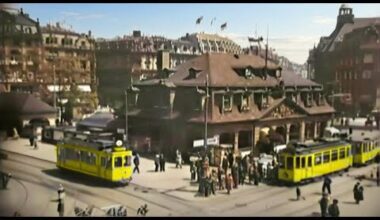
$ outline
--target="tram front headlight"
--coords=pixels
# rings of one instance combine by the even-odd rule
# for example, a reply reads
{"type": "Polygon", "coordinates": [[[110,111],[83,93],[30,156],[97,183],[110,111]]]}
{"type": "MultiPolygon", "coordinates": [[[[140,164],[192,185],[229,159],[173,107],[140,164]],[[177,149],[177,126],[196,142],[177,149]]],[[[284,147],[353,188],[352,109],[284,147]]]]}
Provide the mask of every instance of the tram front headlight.
{"type": "Polygon", "coordinates": [[[120,140],[117,140],[116,142],[116,146],[121,147],[123,144],[124,143],[120,140]]]}

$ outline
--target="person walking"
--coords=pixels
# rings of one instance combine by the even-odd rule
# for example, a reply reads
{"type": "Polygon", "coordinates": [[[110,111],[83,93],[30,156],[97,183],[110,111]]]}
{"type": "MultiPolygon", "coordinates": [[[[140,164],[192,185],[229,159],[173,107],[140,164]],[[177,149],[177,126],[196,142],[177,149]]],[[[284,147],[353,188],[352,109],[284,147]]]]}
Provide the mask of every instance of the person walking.
{"type": "Polygon", "coordinates": [[[216,187],[218,179],[216,171],[213,169],[211,175],[211,192],[214,196],[215,195],[216,187]]]}
{"type": "Polygon", "coordinates": [[[177,148],[176,153],[176,168],[180,167],[182,170],[182,158],[181,153],[177,148]]]}
{"type": "Polygon", "coordinates": [[[326,192],[325,191],[326,188],[327,190],[329,195],[331,195],[331,185],[332,181],[331,178],[330,178],[326,175],[324,178],[322,189],[322,193],[326,192]]]}
{"type": "Polygon", "coordinates": [[[165,160],[164,155],[162,152],[160,155],[160,172],[165,172],[165,160]]]}
{"type": "Polygon", "coordinates": [[[140,161],[139,156],[137,153],[136,154],[133,161],[134,165],[133,173],[135,173],[136,170],[139,174],[140,173],[139,168],[140,161]]]}
{"type": "Polygon", "coordinates": [[[328,212],[331,217],[339,217],[340,213],[338,205],[338,201],[339,200],[335,199],[333,200],[333,204],[331,204],[328,208],[328,212]]]}
{"type": "Polygon", "coordinates": [[[242,160],[239,164],[239,183],[240,185],[244,185],[244,183],[246,175],[246,169],[244,167],[244,161],[242,160]]]}
{"type": "Polygon", "coordinates": [[[227,153],[225,153],[225,155],[222,161],[222,167],[225,173],[227,173],[227,170],[229,165],[228,162],[229,164],[227,157],[227,153]]]}
{"type": "Polygon", "coordinates": [[[357,182],[354,187],[353,189],[354,199],[355,200],[358,205],[360,201],[359,196],[360,198],[359,193],[360,182],[357,182]]]}
{"type": "Polygon", "coordinates": [[[218,180],[218,186],[219,190],[222,190],[223,183],[222,182],[222,170],[221,166],[218,166],[217,174],[218,180]]]}
{"type": "Polygon", "coordinates": [[[228,173],[228,177],[226,174],[226,186],[227,192],[229,195],[232,188],[232,181],[233,181],[231,173],[229,175],[228,173]]]}
{"type": "Polygon", "coordinates": [[[256,168],[253,172],[253,175],[254,185],[258,186],[259,184],[259,174],[257,169],[256,168]]]}
{"type": "Polygon", "coordinates": [[[160,167],[160,155],[158,154],[155,155],[155,161],[154,159],[155,165],[155,172],[159,172],[158,171],[160,167]]]}
{"type": "Polygon", "coordinates": [[[380,165],[377,166],[376,176],[377,186],[380,186],[380,165]]]}
{"type": "Polygon", "coordinates": [[[195,180],[196,174],[196,168],[194,164],[194,161],[191,161],[190,169],[191,177],[191,181],[195,180]]]}
{"type": "Polygon", "coordinates": [[[196,163],[197,177],[197,182],[199,183],[201,179],[202,173],[201,160],[197,160],[196,163]]]}
{"type": "Polygon", "coordinates": [[[137,211],[137,215],[146,216],[147,212],[148,212],[147,205],[148,204],[144,204],[144,205],[140,207],[137,211]]]}
{"type": "Polygon", "coordinates": [[[232,171],[233,184],[233,188],[236,188],[234,189],[238,188],[238,167],[236,161],[233,164],[232,169],[231,167],[232,171]]]}
{"type": "Polygon", "coordinates": [[[323,193],[323,195],[320,201],[318,202],[320,203],[321,215],[322,217],[326,217],[327,215],[328,204],[329,202],[328,195],[327,193],[323,193]]]}
{"type": "Polygon", "coordinates": [[[233,154],[231,149],[228,155],[229,168],[233,169],[232,168],[234,160],[233,154]]]}
{"type": "Polygon", "coordinates": [[[359,186],[358,191],[359,201],[363,201],[364,199],[364,190],[363,186],[359,186]]]}
{"type": "Polygon", "coordinates": [[[301,195],[301,191],[299,187],[299,185],[297,185],[296,190],[297,201],[298,200],[300,200],[301,195]]]}

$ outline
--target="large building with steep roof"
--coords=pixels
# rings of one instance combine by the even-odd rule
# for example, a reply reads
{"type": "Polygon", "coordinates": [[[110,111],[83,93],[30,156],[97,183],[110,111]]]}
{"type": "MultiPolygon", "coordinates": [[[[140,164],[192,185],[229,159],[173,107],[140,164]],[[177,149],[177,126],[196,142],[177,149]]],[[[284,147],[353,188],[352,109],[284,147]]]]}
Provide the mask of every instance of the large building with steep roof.
{"type": "Polygon", "coordinates": [[[252,150],[256,152],[268,152],[272,150],[258,147],[260,131],[266,130],[279,134],[282,138],[281,143],[286,143],[290,140],[309,140],[319,136],[334,112],[334,110],[324,99],[322,86],[293,73],[288,71],[282,71],[281,67],[271,62],[266,63],[261,57],[252,55],[216,53],[207,53],[190,60],[178,66],[173,70],[163,67],[161,77],[135,83],[129,92],[129,114],[128,118],[131,144],[138,147],[146,144],[147,139],[153,150],[173,153],[177,147],[185,152],[191,151],[194,140],[203,140],[205,121],[207,120],[208,132],[208,137],[218,137],[221,144],[232,145],[235,151],[252,150]],[[206,78],[208,78],[208,89],[209,97],[206,101],[206,78]],[[204,115],[207,108],[207,119],[204,115]]]}
{"type": "Polygon", "coordinates": [[[380,54],[379,45],[380,17],[364,18],[355,18],[351,7],[346,4],[342,4],[340,8],[335,29],[329,36],[321,37],[318,45],[309,51],[308,66],[308,78],[320,83],[324,85],[329,94],[333,93],[338,99],[334,98],[335,104],[338,110],[353,114],[368,114],[374,106],[377,86],[380,82],[380,54]]]}

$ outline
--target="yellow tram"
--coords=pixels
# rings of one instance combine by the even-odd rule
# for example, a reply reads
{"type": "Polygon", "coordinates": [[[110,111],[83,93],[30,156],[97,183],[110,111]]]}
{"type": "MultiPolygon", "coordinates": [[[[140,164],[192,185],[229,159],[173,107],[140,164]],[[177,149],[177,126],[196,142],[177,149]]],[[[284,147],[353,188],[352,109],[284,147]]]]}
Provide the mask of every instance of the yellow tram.
{"type": "Polygon", "coordinates": [[[280,181],[292,183],[298,183],[302,181],[319,177],[324,175],[343,170],[347,170],[353,165],[353,157],[351,153],[351,144],[340,140],[335,140],[333,141],[323,141],[307,144],[294,144],[293,147],[288,148],[280,153],[279,158],[279,162],[278,177],[280,181]]]}
{"type": "Polygon", "coordinates": [[[56,147],[57,162],[56,163],[57,167],[97,177],[114,182],[129,183],[132,177],[132,169],[131,165],[132,157],[132,151],[127,149],[120,140],[115,142],[110,140],[102,140],[83,135],[77,135],[74,137],[64,138],[63,141],[59,142],[56,147]]]}
{"type": "Polygon", "coordinates": [[[353,148],[352,150],[353,156],[353,161],[354,165],[359,166],[368,164],[374,161],[375,157],[380,154],[380,133],[377,131],[368,131],[366,132],[363,131],[359,132],[354,132],[352,135],[351,140],[353,148]]]}

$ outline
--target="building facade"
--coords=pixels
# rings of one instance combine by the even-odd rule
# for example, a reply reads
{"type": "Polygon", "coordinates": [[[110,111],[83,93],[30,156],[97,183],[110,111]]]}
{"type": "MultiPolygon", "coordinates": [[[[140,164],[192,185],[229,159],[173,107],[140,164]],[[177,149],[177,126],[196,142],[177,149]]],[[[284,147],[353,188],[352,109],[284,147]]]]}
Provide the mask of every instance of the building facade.
{"type": "Polygon", "coordinates": [[[352,9],[348,5],[344,4],[340,7],[335,29],[328,37],[321,37],[320,41],[316,47],[309,51],[308,66],[308,78],[324,85],[328,93],[331,97],[337,110],[351,114],[355,114],[359,113],[363,115],[370,113],[374,106],[376,97],[376,89],[379,82],[379,68],[380,64],[379,39],[379,33],[380,17],[368,18],[355,18],[352,9]]]}
{"type": "Polygon", "coordinates": [[[55,25],[49,24],[41,28],[44,50],[45,50],[44,61],[46,65],[45,76],[40,82],[46,85],[50,95],[50,101],[52,104],[53,92],[57,93],[57,98],[60,106],[66,103],[70,98],[81,99],[73,102],[75,106],[73,116],[75,118],[79,118],[84,114],[88,114],[97,108],[97,86],[96,69],[95,46],[95,41],[91,35],[91,31],[86,34],[80,34],[63,27],[59,22],[55,25]]]}
{"type": "MultiPolygon", "coordinates": [[[[291,140],[303,141],[312,139],[320,135],[327,122],[332,116],[334,109],[325,101],[321,85],[305,79],[300,76],[288,71],[282,71],[281,67],[269,61],[265,66],[265,60],[258,56],[216,53],[206,53],[177,66],[173,74],[168,76],[139,82],[134,84],[130,91],[130,110],[128,118],[131,144],[138,147],[143,146],[147,141],[153,150],[167,152],[174,155],[175,149],[180,148],[184,153],[192,150],[194,140],[203,140],[205,133],[205,123],[207,119],[207,138],[218,136],[220,144],[232,145],[236,152],[249,149],[256,153],[267,152],[271,150],[259,144],[259,140],[275,134],[280,137],[278,143],[287,143],[291,140]],[[206,88],[206,79],[208,79],[208,85],[206,88]]],[[[169,70],[163,68],[163,73],[169,70]]]]}
{"type": "Polygon", "coordinates": [[[38,91],[38,83],[43,77],[41,74],[43,67],[43,49],[41,31],[39,22],[32,19],[22,10],[2,8],[0,11],[1,46],[0,53],[0,82],[6,91],[38,91]]]}
{"type": "Polygon", "coordinates": [[[96,52],[97,62],[97,76],[99,79],[99,96],[101,105],[109,105],[115,108],[120,108],[124,103],[124,96],[125,90],[130,83],[140,80],[154,78],[159,68],[158,64],[161,58],[157,55],[159,50],[167,50],[169,58],[168,68],[172,69],[188,60],[206,52],[225,53],[241,53],[240,46],[228,39],[217,35],[201,33],[189,34],[179,39],[175,40],[168,39],[160,36],[142,36],[141,31],[134,31],[132,35],[112,40],[98,39],[96,52]]]}

